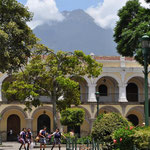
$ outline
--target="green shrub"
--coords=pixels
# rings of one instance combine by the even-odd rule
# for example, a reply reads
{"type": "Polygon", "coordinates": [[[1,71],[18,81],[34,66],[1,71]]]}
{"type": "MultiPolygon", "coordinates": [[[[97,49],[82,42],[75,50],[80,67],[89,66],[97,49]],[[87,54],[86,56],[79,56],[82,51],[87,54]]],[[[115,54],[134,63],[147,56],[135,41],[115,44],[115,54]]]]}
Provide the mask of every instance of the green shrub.
{"type": "Polygon", "coordinates": [[[68,126],[72,127],[73,130],[75,126],[79,126],[83,123],[85,115],[85,113],[84,109],[80,108],[68,108],[62,111],[61,112],[61,118],[60,120],[62,125],[68,126]]]}
{"type": "Polygon", "coordinates": [[[134,143],[138,149],[143,150],[149,148],[150,150],[150,127],[142,127],[144,128],[139,128],[136,130],[134,135],[133,136],[134,143]]]}
{"type": "Polygon", "coordinates": [[[108,114],[103,114],[99,116],[98,117],[94,123],[92,130],[92,138],[94,138],[94,140],[97,140],[103,143],[110,149],[114,146],[112,137],[112,133],[118,129],[120,128],[127,127],[128,127],[132,124],[128,122],[127,119],[118,114],[114,113],[106,113],[108,114]]]}
{"type": "Polygon", "coordinates": [[[134,130],[133,126],[126,128],[121,128],[115,131],[112,136],[114,144],[115,144],[115,147],[120,149],[121,150],[128,150],[126,149],[130,150],[133,150],[133,146],[134,144],[133,140],[133,136],[135,132],[135,128],[134,130]]]}
{"type": "Polygon", "coordinates": [[[64,133],[64,135],[66,138],[65,140],[62,136],[61,141],[62,144],[66,144],[66,139],[69,139],[70,137],[71,140],[75,138],[75,137],[70,136],[70,134],[68,133],[64,133]]]}
{"type": "Polygon", "coordinates": [[[61,142],[62,144],[66,144],[68,138],[69,140],[70,138],[70,142],[74,141],[72,140],[78,140],[76,141],[77,143],[78,144],[88,144],[86,143],[91,142],[91,136],[81,137],[82,138],[77,138],[77,136],[72,137],[72,135],[71,137],[69,133],[65,133],[64,135],[66,138],[67,139],[61,138],[61,142]]]}
{"type": "Polygon", "coordinates": [[[77,144],[86,144],[90,142],[91,144],[92,138],[91,140],[91,136],[85,136],[87,137],[82,137],[77,139],[77,144]]]}

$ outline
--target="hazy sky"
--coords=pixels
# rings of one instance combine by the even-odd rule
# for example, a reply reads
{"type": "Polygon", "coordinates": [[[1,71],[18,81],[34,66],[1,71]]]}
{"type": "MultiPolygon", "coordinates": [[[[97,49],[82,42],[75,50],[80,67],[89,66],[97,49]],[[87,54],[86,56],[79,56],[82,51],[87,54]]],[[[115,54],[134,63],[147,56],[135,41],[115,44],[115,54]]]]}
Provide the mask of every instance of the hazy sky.
{"type": "MultiPolygon", "coordinates": [[[[113,29],[118,18],[117,13],[120,8],[125,5],[125,3],[129,0],[17,0],[20,2],[27,6],[28,6],[29,10],[34,13],[33,21],[29,23],[29,25],[32,29],[36,27],[37,26],[50,21],[62,21],[66,18],[62,15],[62,11],[66,10],[70,11],[76,9],[82,9],[94,19],[95,23],[99,26],[103,28],[109,28],[113,29]]],[[[148,7],[150,6],[144,2],[146,1],[142,0],[139,0],[144,7],[148,7]]]]}
{"type": "MultiPolygon", "coordinates": [[[[67,10],[69,10],[80,9],[78,8],[82,9],[86,9],[90,7],[91,6],[96,6],[99,2],[103,2],[103,0],[55,0],[57,7],[59,10],[60,11],[67,10]]],[[[20,2],[24,4],[26,4],[27,0],[17,0],[20,2]]]]}

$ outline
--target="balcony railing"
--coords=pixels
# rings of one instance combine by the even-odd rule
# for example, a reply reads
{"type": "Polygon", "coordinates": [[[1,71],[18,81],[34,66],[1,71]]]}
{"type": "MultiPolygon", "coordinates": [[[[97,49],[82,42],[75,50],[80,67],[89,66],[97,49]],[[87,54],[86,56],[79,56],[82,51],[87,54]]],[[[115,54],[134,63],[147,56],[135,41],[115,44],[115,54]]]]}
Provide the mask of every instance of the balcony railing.
{"type": "Polygon", "coordinates": [[[118,102],[119,98],[119,93],[100,93],[99,102],[118,102]]]}
{"type": "MultiPolygon", "coordinates": [[[[119,100],[119,93],[101,93],[99,97],[99,102],[118,102],[119,100]]],[[[126,97],[129,103],[130,102],[144,102],[144,101],[145,98],[144,93],[138,93],[140,94],[134,93],[128,93],[127,92],[126,97]]],[[[89,93],[81,93],[80,96],[81,103],[89,102],[88,101],[88,97],[89,93]]],[[[45,96],[41,96],[40,99],[43,102],[51,102],[51,99],[49,97],[45,96]]],[[[7,104],[7,100],[3,94],[2,97],[3,102],[6,102],[7,104]]],[[[150,101],[150,92],[148,96],[148,97],[150,101]]]]}

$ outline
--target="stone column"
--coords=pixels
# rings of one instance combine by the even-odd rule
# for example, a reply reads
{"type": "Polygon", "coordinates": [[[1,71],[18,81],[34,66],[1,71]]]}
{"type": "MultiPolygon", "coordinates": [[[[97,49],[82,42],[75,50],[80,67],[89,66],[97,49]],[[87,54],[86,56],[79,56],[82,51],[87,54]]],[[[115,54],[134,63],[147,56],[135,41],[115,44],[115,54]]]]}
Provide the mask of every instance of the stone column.
{"type": "Polygon", "coordinates": [[[90,133],[91,133],[94,121],[95,121],[95,118],[89,118],[90,124],[90,133]]]}
{"type": "Polygon", "coordinates": [[[7,127],[5,132],[5,130],[2,130],[2,123],[3,119],[0,115],[0,134],[2,138],[2,141],[6,141],[7,139],[7,127]]]}
{"type": "Polygon", "coordinates": [[[32,131],[32,124],[33,118],[26,118],[27,127],[26,125],[26,127],[31,129],[32,131]]]}
{"type": "Polygon", "coordinates": [[[95,94],[96,90],[96,84],[89,84],[88,87],[89,91],[88,92],[88,102],[96,102],[96,98],[95,94]]]}
{"type": "Polygon", "coordinates": [[[2,82],[0,82],[0,101],[2,101],[2,82]]]}
{"type": "Polygon", "coordinates": [[[119,88],[119,102],[128,102],[126,96],[126,84],[122,85],[120,85],[119,88]]]}

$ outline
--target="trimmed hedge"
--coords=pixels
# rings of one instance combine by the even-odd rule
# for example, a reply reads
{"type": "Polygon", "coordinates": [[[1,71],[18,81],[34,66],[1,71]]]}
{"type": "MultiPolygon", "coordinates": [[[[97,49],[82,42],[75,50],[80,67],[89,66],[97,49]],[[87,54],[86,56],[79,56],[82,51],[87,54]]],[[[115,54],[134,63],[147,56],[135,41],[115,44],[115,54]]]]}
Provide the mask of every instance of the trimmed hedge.
{"type": "Polygon", "coordinates": [[[95,122],[94,123],[92,130],[92,138],[94,138],[94,140],[97,140],[105,144],[104,145],[109,148],[112,149],[114,145],[112,137],[113,132],[119,129],[120,128],[125,127],[129,127],[131,124],[127,119],[123,117],[119,114],[115,113],[106,113],[108,114],[103,114],[99,115],[95,122]]]}
{"type": "Polygon", "coordinates": [[[60,120],[62,125],[69,126],[73,128],[76,126],[80,126],[83,122],[84,121],[85,113],[84,109],[80,108],[68,108],[66,109],[61,111],[61,116],[60,120]]]}

